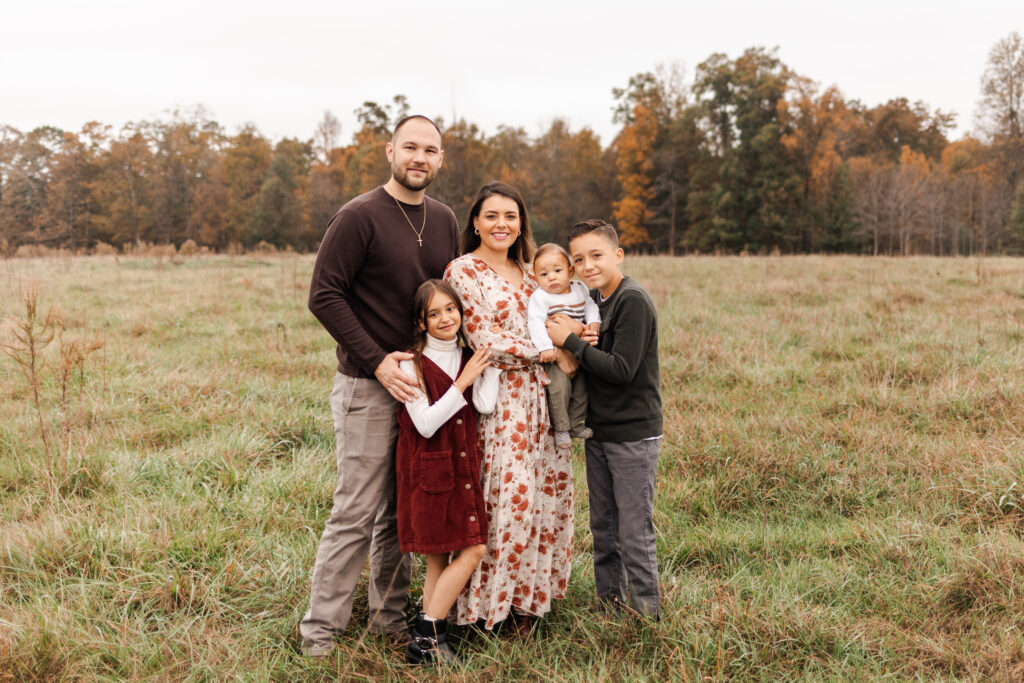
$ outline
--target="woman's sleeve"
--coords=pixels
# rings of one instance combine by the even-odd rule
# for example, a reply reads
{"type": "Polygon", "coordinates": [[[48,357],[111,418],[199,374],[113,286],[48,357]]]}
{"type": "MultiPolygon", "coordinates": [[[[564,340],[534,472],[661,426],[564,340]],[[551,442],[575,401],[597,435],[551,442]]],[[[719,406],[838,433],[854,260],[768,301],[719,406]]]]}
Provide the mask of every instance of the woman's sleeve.
{"type": "MultiPolygon", "coordinates": [[[[453,382],[451,388],[432,405],[428,403],[427,395],[422,386],[416,397],[405,402],[405,408],[418,432],[425,438],[429,438],[467,403],[453,382]]],[[[399,367],[410,376],[417,376],[413,362],[408,360],[399,362],[399,367]]]]}
{"type": "Polygon", "coordinates": [[[496,406],[499,387],[500,369],[489,365],[474,382],[472,395],[475,409],[479,414],[492,414],[496,406]]]}
{"type": "Polygon", "coordinates": [[[473,349],[478,349],[487,345],[491,348],[493,360],[500,362],[508,362],[514,360],[536,361],[538,354],[536,348],[529,339],[514,335],[504,330],[497,333],[491,330],[495,323],[500,323],[500,316],[490,308],[474,270],[464,264],[457,262],[450,263],[445,273],[445,280],[450,283],[459,295],[464,309],[463,329],[473,349]]]}

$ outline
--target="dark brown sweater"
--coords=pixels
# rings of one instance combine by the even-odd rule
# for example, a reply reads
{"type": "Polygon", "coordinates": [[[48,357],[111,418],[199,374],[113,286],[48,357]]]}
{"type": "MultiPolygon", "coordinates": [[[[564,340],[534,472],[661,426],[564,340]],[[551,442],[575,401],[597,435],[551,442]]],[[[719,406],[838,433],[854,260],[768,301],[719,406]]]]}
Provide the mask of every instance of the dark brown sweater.
{"type": "Polygon", "coordinates": [[[416,234],[392,197],[381,186],[346,203],[332,219],[320,246],[314,268],[309,298],[309,309],[337,342],[338,371],[351,376],[373,377],[376,368],[389,352],[406,349],[412,337],[411,297],[416,288],[426,279],[442,277],[445,266],[457,255],[458,226],[454,214],[446,205],[426,197],[422,205],[401,205],[417,230],[422,224],[425,205],[428,219],[422,234],[423,246],[418,246],[416,234]]]}

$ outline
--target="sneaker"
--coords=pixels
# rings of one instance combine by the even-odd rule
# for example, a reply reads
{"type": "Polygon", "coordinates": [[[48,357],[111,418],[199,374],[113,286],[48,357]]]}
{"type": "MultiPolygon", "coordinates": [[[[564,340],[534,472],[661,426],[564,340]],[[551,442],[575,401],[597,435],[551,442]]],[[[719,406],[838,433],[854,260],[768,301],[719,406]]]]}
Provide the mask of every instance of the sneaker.
{"type": "Polygon", "coordinates": [[[584,439],[588,439],[593,437],[593,430],[587,426],[583,426],[570,433],[572,438],[584,439]]]}
{"type": "Polygon", "coordinates": [[[554,435],[556,448],[563,449],[567,449],[571,447],[572,439],[568,431],[555,431],[554,435]]]}

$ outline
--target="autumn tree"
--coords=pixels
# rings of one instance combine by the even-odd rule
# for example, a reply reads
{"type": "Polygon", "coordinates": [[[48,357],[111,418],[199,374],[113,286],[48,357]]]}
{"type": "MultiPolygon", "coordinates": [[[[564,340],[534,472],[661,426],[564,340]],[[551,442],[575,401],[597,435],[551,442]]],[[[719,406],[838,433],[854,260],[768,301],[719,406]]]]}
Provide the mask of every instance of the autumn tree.
{"type": "Polygon", "coordinates": [[[990,143],[988,151],[992,165],[1000,178],[992,199],[1004,212],[1005,220],[1009,220],[1015,194],[1024,179],[1024,39],[1015,31],[997,42],[990,51],[987,65],[981,80],[981,97],[978,110],[979,127],[982,135],[990,143]]]}
{"type": "MultiPolygon", "coordinates": [[[[466,214],[479,188],[488,180],[487,173],[490,154],[483,134],[475,124],[460,119],[447,126],[443,120],[439,124],[442,128],[442,146],[444,150],[443,167],[429,189],[430,195],[451,207],[458,217],[466,214]]],[[[382,144],[379,154],[383,159],[384,153],[382,144]]],[[[381,183],[384,179],[378,179],[377,184],[381,183]]]]}
{"type": "Polygon", "coordinates": [[[189,110],[176,110],[169,121],[154,124],[156,182],[155,187],[153,240],[168,243],[180,243],[190,239],[198,240],[200,226],[196,223],[195,202],[215,160],[223,139],[223,134],[219,125],[209,118],[204,108],[198,107],[189,110]]]}
{"type": "Polygon", "coordinates": [[[49,174],[46,205],[37,220],[38,230],[37,241],[56,243],[71,249],[87,248],[92,246],[98,209],[93,190],[100,175],[100,158],[109,133],[109,127],[95,121],[86,124],[79,133],[65,132],[59,148],[49,161],[49,174]]]}
{"type": "Polygon", "coordinates": [[[103,240],[114,245],[141,242],[150,231],[153,221],[152,210],[154,174],[154,158],[150,140],[140,125],[127,124],[110,144],[108,152],[103,160],[101,174],[93,190],[99,209],[97,217],[98,230],[103,233],[103,240]]]}
{"type": "Polygon", "coordinates": [[[641,73],[631,77],[626,88],[612,90],[617,102],[613,119],[629,126],[634,123],[633,111],[637,105],[642,105],[655,116],[656,131],[650,155],[650,168],[648,174],[651,180],[647,223],[648,241],[651,246],[674,254],[681,245],[688,226],[686,210],[692,173],[700,153],[700,133],[695,110],[689,103],[689,90],[682,65],[677,63],[659,65],[654,71],[641,73]]]}
{"type": "Polygon", "coordinates": [[[747,249],[758,251],[776,248],[791,248],[793,240],[789,227],[802,207],[800,201],[802,180],[783,144],[778,105],[786,93],[791,74],[774,52],[752,47],[733,61],[718,53],[697,67],[695,91],[702,114],[702,126],[708,133],[707,150],[719,158],[716,177],[702,177],[703,182],[711,182],[697,197],[707,204],[709,221],[703,225],[703,244],[734,250],[747,249]]]}
{"type": "Polygon", "coordinates": [[[626,124],[615,141],[617,177],[623,191],[623,197],[614,203],[614,218],[617,224],[623,246],[643,245],[649,241],[648,224],[651,214],[648,204],[653,195],[651,173],[653,166],[652,155],[657,132],[657,124],[655,114],[644,104],[636,104],[631,113],[631,122],[626,124]]]}
{"type": "Polygon", "coordinates": [[[286,138],[277,143],[271,163],[255,204],[249,230],[245,242],[249,247],[261,242],[266,242],[282,248],[291,245],[305,250],[310,249],[319,237],[312,229],[304,212],[306,190],[312,151],[308,143],[286,138]]]}
{"type": "Polygon", "coordinates": [[[7,126],[4,131],[4,163],[0,201],[0,236],[12,249],[22,244],[39,242],[46,236],[47,228],[44,218],[44,212],[48,202],[48,188],[51,160],[62,144],[63,134],[59,129],[44,126],[23,134],[7,126]]]}

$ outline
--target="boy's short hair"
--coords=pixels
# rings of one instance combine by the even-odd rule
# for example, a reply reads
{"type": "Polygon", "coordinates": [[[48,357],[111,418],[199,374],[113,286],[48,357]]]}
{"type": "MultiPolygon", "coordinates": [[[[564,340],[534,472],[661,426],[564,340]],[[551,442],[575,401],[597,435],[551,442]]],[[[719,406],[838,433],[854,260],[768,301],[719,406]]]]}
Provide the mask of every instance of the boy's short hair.
{"type": "Polygon", "coordinates": [[[606,239],[617,249],[619,245],[617,232],[612,225],[600,219],[589,219],[576,224],[569,230],[568,241],[570,243],[579,236],[589,233],[596,233],[606,239]]]}
{"type": "Polygon", "coordinates": [[[567,264],[572,268],[572,260],[566,249],[555,243],[545,243],[538,248],[534,255],[533,260],[534,267],[536,267],[537,260],[544,255],[551,252],[557,252],[565,259],[567,264]]]}

